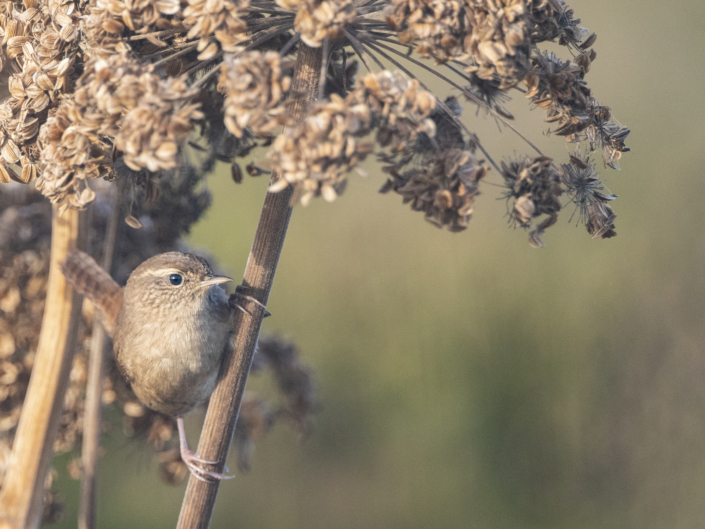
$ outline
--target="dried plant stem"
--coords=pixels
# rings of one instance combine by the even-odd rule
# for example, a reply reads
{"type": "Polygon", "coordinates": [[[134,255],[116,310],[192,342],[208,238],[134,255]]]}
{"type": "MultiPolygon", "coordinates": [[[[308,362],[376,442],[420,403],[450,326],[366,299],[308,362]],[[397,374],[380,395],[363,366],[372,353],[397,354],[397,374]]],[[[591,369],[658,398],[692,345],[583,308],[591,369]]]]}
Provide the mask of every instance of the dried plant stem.
{"type": "Polygon", "coordinates": [[[77,337],[82,298],[71,290],[60,269],[60,264],[66,257],[69,251],[77,247],[81,249],[85,248],[86,232],[81,212],[69,209],[60,215],[55,205],[53,214],[50,268],[46,303],[35,361],[0,498],[0,527],[4,527],[3,522],[14,528],[31,528],[39,526],[43,509],[44,484],[53,454],[53,444],[57,433],[63,401],[68,384],[77,337]]]}
{"type": "MultiPolygon", "coordinates": [[[[217,470],[222,470],[232,439],[246,383],[265,311],[250,302],[248,309],[253,315],[238,315],[233,352],[227,355],[221,369],[221,379],[210,401],[198,449],[199,456],[207,460],[218,461],[217,470]]],[[[247,287],[248,293],[263,303],[267,302],[284,242],[291,213],[290,201],[293,190],[289,187],[278,193],[267,192],[259,223],[244,275],[243,285],[247,287]]],[[[316,96],[323,57],[321,48],[310,48],[302,43],[299,49],[289,103],[290,127],[296,127],[303,123],[308,105],[316,96]]],[[[191,476],[186,491],[177,527],[183,529],[208,528],[220,483],[205,483],[191,476]]]]}
{"type": "MultiPolygon", "coordinates": [[[[97,497],[98,465],[102,417],[101,408],[103,369],[106,332],[97,317],[93,324],[88,373],[86,389],[82,450],[82,469],[80,503],[78,525],[79,529],[94,529],[97,525],[97,497]]],[[[110,272],[112,265],[119,215],[119,202],[113,192],[112,200],[113,209],[108,221],[104,244],[103,269],[110,272]]]]}

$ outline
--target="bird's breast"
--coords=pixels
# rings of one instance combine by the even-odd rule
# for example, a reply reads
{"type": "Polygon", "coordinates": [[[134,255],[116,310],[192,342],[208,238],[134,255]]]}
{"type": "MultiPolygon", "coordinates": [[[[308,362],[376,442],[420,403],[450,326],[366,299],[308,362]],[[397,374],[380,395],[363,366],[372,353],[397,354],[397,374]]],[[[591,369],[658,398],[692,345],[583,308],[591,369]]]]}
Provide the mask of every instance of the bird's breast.
{"type": "Polygon", "coordinates": [[[198,308],[190,313],[186,311],[157,318],[135,315],[126,317],[131,321],[123,321],[122,313],[118,320],[115,344],[118,363],[132,385],[134,391],[143,403],[154,410],[171,415],[181,415],[208,397],[213,389],[223,353],[231,331],[228,318],[220,314],[205,314],[198,308]]]}

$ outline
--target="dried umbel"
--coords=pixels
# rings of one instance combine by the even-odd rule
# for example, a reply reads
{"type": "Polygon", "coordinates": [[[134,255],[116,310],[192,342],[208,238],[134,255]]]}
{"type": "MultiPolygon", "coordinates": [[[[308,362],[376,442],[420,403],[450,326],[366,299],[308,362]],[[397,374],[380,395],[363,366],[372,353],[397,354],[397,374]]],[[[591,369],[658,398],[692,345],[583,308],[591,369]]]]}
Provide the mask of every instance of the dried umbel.
{"type": "MultiPolygon", "coordinates": [[[[574,19],[574,11],[567,6],[563,0],[529,0],[526,7],[531,25],[531,34],[533,43],[539,43],[547,41],[552,41],[558,38],[560,45],[578,47],[585,40],[589,33],[587,29],[579,26],[581,19],[574,19]]],[[[583,48],[589,47],[589,45],[582,44],[583,48]]]]}
{"type": "Polygon", "coordinates": [[[143,67],[133,61],[126,55],[115,55],[108,60],[98,59],[88,64],[72,98],[67,98],[43,129],[40,140],[44,147],[42,153],[43,170],[39,185],[43,193],[54,202],[77,208],[83,207],[95,197],[86,180],[113,175],[112,150],[121,151],[124,163],[133,170],[146,169],[151,172],[176,168],[179,145],[184,142],[196,121],[202,118],[197,105],[188,101],[196,95],[179,79],[162,79],[148,66],[143,67]]]}
{"type": "Polygon", "coordinates": [[[508,189],[505,195],[508,201],[513,201],[509,217],[518,225],[524,228],[531,227],[534,219],[543,215],[548,215],[547,219],[540,223],[535,231],[530,234],[530,242],[536,246],[543,246],[540,238],[545,229],[554,224],[561,207],[559,197],[563,192],[559,171],[550,158],[540,156],[535,158],[527,157],[522,157],[514,161],[502,164],[502,176],[508,189]]]}
{"type": "Polygon", "coordinates": [[[278,0],[277,3],[284,8],[297,10],[294,28],[301,34],[302,41],[312,47],[320,47],[325,39],[332,41],[338,38],[346,26],[353,23],[356,17],[355,4],[352,0],[299,0],[295,2],[288,0],[278,0]]]}
{"type": "Polygon", "coordinates": [[[571,156],[571,163],[561,165],[562,172],[561,177],[567,192],[579,212],[579,220],[585,224],[589,233],[595,238],[609,238],[616,235],[614,221],[616,217],[608,203],[615,199],[616,195],[603,193],[605,187],[598,177],[594,162],[589,157],[571,156]]]}
{"type": "MultiPolygon", "coordinates": [[[[551,132],[600,153],[605,167],[618,169],[629,130],[614,119],[610,108],[597,102],[585,79],[596,57],[595,39],[564,0],[265,0],[102,0],[93,2],[36,1],[0,3],[0,68],[8,79],[9,97],[0,107],[0,181],[38,182],[46,196],[63,207],[82,208],[94,200],[92,179],[117,180],[129,194],[155,183],[162,171],[188,166],[201,173],[212,169],[217,160],[231,163],[234,181],[242,181],[244,172],[235,159],[255,152],[255,147],[270,146],[267,161],[249,161],[247,174],[259,175],[276,170],[273,192],[294,186],[294,202],[307,203],[317,195],[331,201],[344,190],[348,171],[376,150],[393,177],[384,189],[400,192],[435,223],[458,230],[465,226],[484,179],[462,183],[458,175],[501,169],[480,141],[451,111],[446,121],[453,121],[454,141],[433,137],[435,100],[403,64],[410,63],[447,82],[503,128],[518,132],[505,105],[522,82],[531,106],[545,111],[551,132]],[[303,95],[291,90],[294,60],[304,46],[321,47],[319,100],[305,109],[305,124],[294,127],[285,100],[303,95]],[[541,46],[549,40],[568,48],[572,61],[545,51],[541,46]],[[371,73],[360,84],[353,81],[357,69],[353,54],[371,73]],[[422,180],[429,183],[426,198],[409,198],[422,180]],[[125,187],[115,169],[125,165],[134,172],[125,187]],[[435,158],[420,152],[431,144],[435,158]],[[384,64],[392,64],[399,72],[391,73],[384,64]]],[[[519,225],[526,225],[534,201],[524,197],[511,207],[519,225]]],[[[521,135],[535,152],[534,158],[545,158],[540,148],[521,135]]]]}
{"type": "Polygon", "coordinates": [[[534,66],[524,80],[528,88],[526,95],[538,107],[546,110],[546,122],[558,124],[552,132],[566,137],[568,142],[590,141],[591,149],[600,148],[603,152],[603,159],[606,165],[618,169],[618,161],[621,157],[621,153],[629,150],[623,142],[630,132],[627,128],[612,122],[610,108],[598,104],[592,96],[584,77],[590,62],[595,58],[594,53],[584,53],[577,56],[574,62],[565,62],[553,54],[537,55],[533,60],[534,66]]]}
{"type": "Polygon", "coordinates": [[[383,72],[377,75],[370,74],[360,79],[356,88],[344,100],[333,93],[330,102],[319,104],[312,108],[303,126],[279,136],[275,142],[271,157],[273,167],[280,176],[280,180],[273,184],[270,190],[279,190],[289,185],[295,186],[295,198],[307,204],[313,196],[321,195],[330,202],[343,190],[346,174],[367,156],[373,149],[373,144],[362,140],[369,134],[376,132],[377,143],[394,151],[399,151],[420,133],[434,134],[434,123],[426,118],[435,106],[435,98],[427,92],[419,90],[418,82],[409,80],[399,75],[383,72]]]}
{"type": "Polygon", "coordinates": [[[522,80],[529,67],[528,57],[530,45],[529,32],[525,15],[525,4],[523,0],[433,0],[429,2],[418,2],[414,0],[392,0],[387,17],[390,27],[399,32],[399,39],[401,43],[416,44],[416,49],[422,57],[434,57],[439,64],[454,59],[470,58],[472,63],[467,70],[486,80],[498,80],[502,89],[513,87],[522,80]]]}
{"type": "Polygon", "coordinates": [[[183,23],[189,30],[186,36],[187,39],[199,38],[197,49],[201,54],[201,59],[209,59],[219,48],[211,39],[213,35],[224,51],[233,52],[237,50],[237,45],[246,39],[247,23],[242,19],[249,5],[249,0],[188,0],[188,5],[183,12],[184,19],[183,23]]]}
{"type": "Polygon", "coordinates": [[[228,130],[238,138],[242,138],[248,128],[255,134],[262,137],[272,135],[273,130],[282,123],[285,110],[283,101],[290,87],[290,78],[283,73],[279,54],[275,52],[248,52],[235,55],[226,54],[218,88],[225,93],[225,124],[228,130]]]}
{"type": "Polygon", "coordinates": [[[486,170],[470,151],[457,149],[439,150],[430,162],[418,168],[413,168],[403,172],[392,166],[387,169],[391,176],[381,191],[384,192],[393,191],[401,195],[404,203],[410,203],[412,210],[424,212],[426,220],[439,227],[447,226],[450,231],[461,231],[467,228],[472,214],[475,197],[479,194],[478,182],[486,174],[486,170]]]}
{"type": "Polygon", "coordinates": [[[87,6],[82,28],[84,42],[83,47],[91,57],[107,58],[116,53],[124,53],[133,49],[134,44],[141,44],[128,39],[130,34],[143,35],[146,40],[158,46],[163,45],[164,34],[171,36],[177,34],[179,28],[183,30],[182,21],[171,17],[179,13],[181,6],[179,0],[97,0],[87,6]],[[151,34],[155,31],[160,33],[159,37],[151,34]]]}
{"type": "Polygon", "coordinates": [[[482,162],[475,157],[475,144],[465,139],[455,120],[462,114],[462,108],[454,98],[448,98],[442,106],[437,106],[430,118],[434,124],[435,135],[422,133],[401,151],[390,156],[381,156],[389,164],[384,169],[390,176],[380,191],[384,193],[393,191],[401,195],[404,203],[409,203],[413,210],[424,212],[427,221],[438,227],[445,227],[454,232],[466,230],[472,214],[475,197],[480,194],[479,181],[488,173],[482,162]]]}
{"type": "Polygon", "coordinates": [[[40,5],[36,2],[3,2],[0,8],[0,32],[3,48],[0,61],[0,67],[7,79],[9,96],[0,106],[0,182],[7,182],[11,179],[23,183],[31,182],[37,177],[39,150],[36,145],[37,135],[47,116],[57,105],[62,95],[70,89],[79,47],[78,13],[73,2],[60,2],[52,0],[40,5]]]}

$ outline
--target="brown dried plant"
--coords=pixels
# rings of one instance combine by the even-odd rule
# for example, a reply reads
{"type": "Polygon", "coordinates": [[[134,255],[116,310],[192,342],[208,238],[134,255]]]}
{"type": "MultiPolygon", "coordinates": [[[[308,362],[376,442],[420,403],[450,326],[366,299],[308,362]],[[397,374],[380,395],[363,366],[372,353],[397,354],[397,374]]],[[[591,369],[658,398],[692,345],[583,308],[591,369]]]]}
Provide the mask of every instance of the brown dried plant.
{"type": "MultiPolygon", "coordinates": [[[[599,103],[585,81],[595,59],[595,38],[563,0],[94,0],[8,0],[0,3],[0,87],[6,90],[0,109],[0,184],[33,184],[59,209],[81,209],[95,201],[103,179],[116,184],[129,210],[125,221],[133,228],[142,227],[141,210],[166,220],[152,223],[158,231],[136,230],[151,238],[150,251],[167,251],[207,205],[191,184],[220,161],[231,163],[233,180],[242,182],[244,172],[237,161],[262,146],[269,150],[245,168],[253,177],[272,171],[270,196],[284,196],[272,223],[279,231],[260,247],[268,262],[259,287],[265,303],[288,222],[287,204],[309,204],[315,196],[331,202],[344,192],[350,172],[371,156],[377,159],[387,177],[379,191],[397,194],[431,224],[456,232],[466,229],[484,184],[502,183],[511,224],[529,230],[529,244],[541,248],[546,229],[556,223],[562,208],[571,205],[593,239],[616,236],[611,202],[617,196],[607,192],[597,176],[595,157],[607,168],[618,169],[629,131],[614,119],[610,108],[599,103]],[[554,162],[514,126],[505,104],[517,92],[545,114],[548,131],[575,146],[565,163],[554,162]],[[532,152],[497,162],[463,120],[460,96],[506,129],[521,136],[532,152]],[[454,94],[433,94],[409,69],[420,69],[447,84],[454,94]],[[564,59],[541,46],[548,41],[564,47],[568,53],[564,59]],[[302,73],[314,56],[313,75],[302,73]],[[361,64],[368,72],[357,77],[361,64]]],[[[8,271],[0,293],[0,303],[11,308],[19,295],[30,311],[40,311],[48,250],[36,239],[37,248],[17,261],[2,264],[8,271]]],[[[166,418],[155,419],[135,401],[123,409],[133,431],[147,431],[152,443],[167,448],[174,429],[166,418]]],[[[261,434],[280,413],[255,400],[244,400],[239,442],[246,453],[251,437],[261,434]]],[[[23,347],[29,350],[26,322],[1,320],[0,358],[9,358],[23,347]]],[[[259,328],[255,318],[244,326],[240,370],[248,370],[259,328]]],[[[0,374],[0,381],[24,381],[32,360],[25,355],[0,374]]],[[[117,276],[125,275],[145,257],[136,239],[134,248],[119,259],[117,276]]],[[[20,390],[7,390],[4,399],[12,403],[1,420],[13,427],[20,390]]],[[[173,478],[183,470],[172,452],[163,453],[164,472],[173,478]]],[[[299,395],[287,413],[311,403],[299,395]]],[[[270,364],[281,383],[286,378],[271,358],[270,364]]],[[[10,208],[14,215],[35,215],[10,208]]],[[[202,501],[192,495],[190,506],[202,501]]]]}
{"type": "MultiPolygon", "coordinates": [[[[236,180],[243,173],[235,160],[258,145],[272,145],[261,165],[284,176],[270,191],[295,186],[295,200],[307,203],[316,195],[332,200],[344,190],[348,172],[374,152],[393,177],[381,190],[397,192],[431,223],[458,231],[466,227],[484,175],[493,168],[507,183],[510,215],[519,227],[535,228],[530,237],[532,244],[562,209],[558,198],[565,189],[565,164],[553,163],[530,142],[534,158],[498,164],[460,120],[460,114],[435,99],[403,64],[414,63],[448,82],[458,93],[505,125],[513,118],[503,106],[514,91],[523,91],[533,107],[544,109],[550,132],[600,152],[605,167],[617,169],[629,130],[614,120],[610,108],[597,103],[585,80],[595,56],[594,38],[563,0],[359,0],[139,0],[98,0],[94,3],[47,0],[4,1],[0,7],[1,67],[10,95],[0,107],[0,181],[36,182],[46,196],[65,207],[83,208],[94,199],[91,179],[121,179],[116,169],[122,162],[138,174],[144,187],[164,170],[189,163],[188,146],[196,143],[214,159],[230,161],[236,180]],[[302,43],[324,49],[320,101],[309,109],[305,125],[281,134],[288,121],[285,101],[290,89],[293,61],[302,43]],[[525,189],[539,184],[516,182],[534,162],[544,167],[555,183],[551,207],[525,189]],[[430,128],[440,120],[454,122],[455,147],[446,147],[430,128]],[[567,47],[574,56],[567,61],[539,47],[549,40],[567,47]],[[352,55],[372,72],[355,83],[352,55]],[[420,134],[432,149],[414,156],[412,150],[421,148],[420,134]],[[387,72],[381,60],[393,64],[400,72],[387,72]],[[413,55],[439,65],[431,68],[413,55]]],[[[580,213],[591,234],[615,235],[588,225],[590,216],[580,213]]]]}

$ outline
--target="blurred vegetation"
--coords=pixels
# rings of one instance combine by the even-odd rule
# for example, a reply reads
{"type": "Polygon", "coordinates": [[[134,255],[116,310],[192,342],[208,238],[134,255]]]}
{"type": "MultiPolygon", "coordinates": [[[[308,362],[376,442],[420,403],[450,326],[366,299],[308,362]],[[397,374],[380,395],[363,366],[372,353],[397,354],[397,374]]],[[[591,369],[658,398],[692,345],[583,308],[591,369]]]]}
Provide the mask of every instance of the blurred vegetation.
{"type": "MultiPolygon", "coordinates": [[[[332,205],[317,201],[307,208],[296,207],[274,288],[264,329],[294,340],[317,375],[322,408],[310,437],[302,441],[282,427],[256,446],[252,471],[222,485],[212,527],[343,529],[369,527],[392,528],[663,528],[680,529],[701,527],[705,511],[705,303],[705,237],[700,200],[705,195],[702,88],[705,84],[702,53],[705,6],[697,1],[658,2],[577,0],[569,2],[586,26],[598,33],[598,58],[588,76],[593,92],[632,131],[620,173],[603,171],[609,189],[621,197],[614,202],[618,238],[592,241],[582,227],[568,226],[565,214],[547,236],[545,250],[530,249],[524,231],[508,229],[500,189],[485,185],[468,232],[455,234],[437,230],[401,204],[397,196],[377,195],[383,176],[353,177],[345,195],[332,205]]],[[[174,527],[184,489],[165,486],[138,445],[127,442],[114,430],[106,440],[99,492],[99,527],[174,527]]],[[[265,178],[235,185],[222,165],[208,182],[215,205],[190,240],[210,252],[237,278],[243,271],[266,186],[265,178]]],[[[539,137],[540,111],[529,113],[520,97],[510,105],[519,127],[561,162],[568,157],[561,137],[539,137]]],[[[494,121],[474,114],[468,104],[464,118],[493,152],[526,152],[526,148],[508,132],[493,134],[494,121]]],[[[79,486],[61,475],[59,484],[72,508],[79,486]]],[[[203,416],[193,413],[186,431],[196,432],[203,416]]],[[[67,512],[61,527],[75,527],[76,512],[67,512]]]]}

